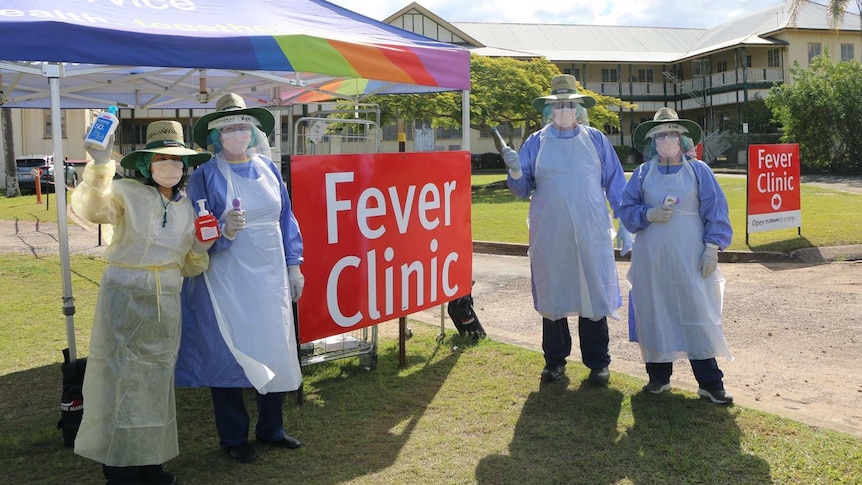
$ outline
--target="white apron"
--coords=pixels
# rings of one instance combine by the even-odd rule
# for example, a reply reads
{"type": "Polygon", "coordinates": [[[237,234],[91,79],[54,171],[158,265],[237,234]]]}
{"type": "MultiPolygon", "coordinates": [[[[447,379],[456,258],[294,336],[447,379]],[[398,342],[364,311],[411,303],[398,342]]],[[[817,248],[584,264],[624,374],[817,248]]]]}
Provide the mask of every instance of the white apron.
{"type": "Polygon", "coordinates": [[[680,203],[674,207],[674,214],[668,223],[653,223],[636,235],[628,278],[632,285],[631,295],[634,308],[636,334],[645,362],[672,362],[678,359],[706,359],[721,356],[733,360],[724,338],[721,316],[725,279],[717,268],[708,278],[703,278],[699,269],[701,257],[705,247],[703,240],[704,226],[699,214],[698,182],[692,168],[686,159],[677,174],[661,174],[652,159],[642,186],[644,204],[651,207],[661,205],[666,195],[674,195],[680,197],[680,203]]]}
{"type": "MultiPolygon", "coordinates": [[[[293,391],[301,385],[302,375],[297,353],[293,322],[292,303],[287,276],[285,256],[279,219],[282,210],[278,179],[265,164],[253,158],[252,162],[260,175],[255,181],[234,174],[225,161],[217,159],[218,168],[227,181],[226,202],[240,197],[247,222],[245,229],[239,232],[228,250],[211,256],[209,268],[204,274],[216,319],[224,341],[254,387],[261,393],[293,391]]],[[[227,205],[221,220],[232,208],[227,205]]]]}
{"type": "Polygon", "coordinates": [[[614,258],[611,223],[601,182],[602,171],[600,158],[588,133],[582,128],[574,138],[562,139],[549,135],[546,128],[540,132],[540,144],[535,170],[536,188],[532,196],[529,211],[529,234],[531,270],[535,293],[535,308],[545,318],[553,320],[571,316],[580,316],[596,320],[608,316],[619,319],[618,309],[620,305],[619,284],[614,258]]]}

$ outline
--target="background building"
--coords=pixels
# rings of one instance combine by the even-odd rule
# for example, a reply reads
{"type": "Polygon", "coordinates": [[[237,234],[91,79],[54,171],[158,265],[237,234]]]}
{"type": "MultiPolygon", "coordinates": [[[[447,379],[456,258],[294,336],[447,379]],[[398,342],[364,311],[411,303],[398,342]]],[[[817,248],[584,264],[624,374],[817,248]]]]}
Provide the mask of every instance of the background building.
{"type": "MultiPolygon", "coordinates": [[[[384,22],[440,41],[464,46],[477,55],[526,59],[544,57],[558,66],[561,72],[575,75],[586,89],[637,104],[637,109],[619,109],[620,129],[603,127],[614,145],[630,145],[633,129],[662,106],[671,106],[687,119],[697,120],[704,128],[704,158],[708,161],[739,161],[740,141],[750,118],[750,102],[766,97],[771,86],[790,81],[790,68],[796,63],[805,68],[814,56],[827,52],[835,59],[858,60],[862,57],[862,40],[859,15],[848,12],[837,30],[830,29],[826,7],[809,1],[792,19],[789,4],[763,10],[709,29],[645,27],[458,22],[444,20],[415,2],[387,17],[384,22]]],[[[372,151],[397,152],[399,130],[406,132],[406,150],[462,150],[462,129],[433,128],[420,122],[380,126],[374,105],[362,105],[355,108],[355,122],[378,128],[361,130],[361,135],[326,134],[324,142],[315,144],[316,153],[358,153],[372,151]]],[[[307,131],[313,121],[336,111],[334,102],[278,107],[280,122],[272,141],[275,160],[292,153],[309,153],[307,131]]],[[[189,146],[193,146],[191,125],[210,109],[141,110],[121,109],[121,123],[117,135],[118,151],[124,155],[144,145],[147,124],[157,119],[175,119],[184,124],[189,146]]],[[[49,109],[13,109],[15,156],[52,153],[51,114],[49,109]]],[[[99,110],[62,109],[64,145],[70,160],[86,159],[82,142],[84,131],[99,110]]],[[[476,155],[495,151],[490,134],[472,130],[469,149],[476,155]]]]}

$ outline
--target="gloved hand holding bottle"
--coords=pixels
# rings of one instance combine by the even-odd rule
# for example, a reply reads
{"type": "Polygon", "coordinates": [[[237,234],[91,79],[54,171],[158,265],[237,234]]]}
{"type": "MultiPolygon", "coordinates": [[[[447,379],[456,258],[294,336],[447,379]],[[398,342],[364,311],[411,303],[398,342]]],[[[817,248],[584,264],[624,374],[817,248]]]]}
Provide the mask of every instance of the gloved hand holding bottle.
{"type": "Polygon", "coordinates": [[[216,239],[211,239],[205,242],[200,241],[199,239],[195,238],[193,244],[192,251],[198,254],[203,254],[207,252],[211,246],[215,243],[216,239]]]}
{"type": "Polygon", "coordinates": [[[520,162],[520,158],[517,151],[509,147],[504,147],[502,151],[503,160],[509,171],[513,179],[521,179],[522,173],[520,162]]]}
{"type": "Polygon", "coordinates": [[[299,265],[291,265],[287,267],[288,277],[292,299],[294,302],[298,301],[302,294],[304,286],[304,277],[300,269],[299,265]]]}
{"type": "Polygon", "coordinates": [[[103,165],[109,163],[111,160],[111,153],[112,153],[115,140],[115,135],[111,133],[104,149],[100,149],[95,146],[87,146],[86,149],[96,165],[103,165]]]}

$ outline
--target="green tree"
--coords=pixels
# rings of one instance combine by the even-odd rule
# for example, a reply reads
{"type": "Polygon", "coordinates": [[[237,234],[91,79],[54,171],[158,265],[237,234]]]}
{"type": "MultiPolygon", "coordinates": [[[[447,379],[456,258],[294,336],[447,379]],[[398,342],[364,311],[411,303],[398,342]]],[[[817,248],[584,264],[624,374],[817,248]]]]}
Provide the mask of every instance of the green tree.
{"type": "MultiPolygon", "coordinates": [[[[524,127],[522,140],[516,144],[510,139],[510,145],[517,147],[532,133],[543,126],[541,114],[531,107],[535,98],[549,94],[551,78],[561,73],[555,65],[545,59],[521,60],[506,57],[498,58],[472,55],[471,61],[470,127],[487,133],[495,126],[503,125],[524,127]]],[[[453,128],[461,125],[462,108],[460,91],[429,94],[399,95],[385,95],[369,97],[364,101],[378,104],[381,109],[381,122],[386,123],[396,119],[430,121],[433,127],[453,128]]],[[[600,129],[607,125],[619,127],[619,116],[610,109],[615,106],[627,109],[634,108],[634,105],[613,97],[599,95],[588,90],[582,89],[580,91],[595,98],[598,104],[589,111],[591,125],[600,129]]]]}
{"type": "Polygon", "coordinates": [[[802,69],[797,62],[790,70],[793,82],[772,88],[766,102],[773,114],[773,118],[782,125],[782,141],[799,143],[802,169],[808,172],[862,174],[862,140],[858,135],[859,126],[862,126],[862,64],[855,62],[837,62],[830,58],[828,52],[814,58],[807,69],[802,69]]]}

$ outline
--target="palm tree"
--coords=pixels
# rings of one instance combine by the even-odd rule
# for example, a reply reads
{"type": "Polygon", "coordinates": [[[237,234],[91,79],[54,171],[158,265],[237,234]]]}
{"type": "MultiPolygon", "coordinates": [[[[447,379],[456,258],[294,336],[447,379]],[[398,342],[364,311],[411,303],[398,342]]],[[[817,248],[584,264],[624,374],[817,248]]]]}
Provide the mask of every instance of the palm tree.
{"type": "MultiPolygon", "coordinates": [[[[826,3],[827,11],[827,18],[831,28],[838,30],[844,18],[849,2],[848,0],[831,0],[826,3]]],[[[798,11],[810,1],[808,0],[791,0],[790,5],[791,9],[790,18],[790,25],[794,24],[798,11]]],[[[862,0],[855,0],[857,8],[860,12],[860,32],[862,32],[862,0]]]]}

